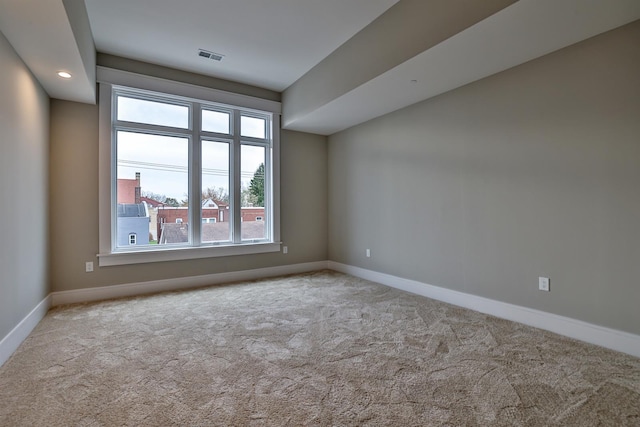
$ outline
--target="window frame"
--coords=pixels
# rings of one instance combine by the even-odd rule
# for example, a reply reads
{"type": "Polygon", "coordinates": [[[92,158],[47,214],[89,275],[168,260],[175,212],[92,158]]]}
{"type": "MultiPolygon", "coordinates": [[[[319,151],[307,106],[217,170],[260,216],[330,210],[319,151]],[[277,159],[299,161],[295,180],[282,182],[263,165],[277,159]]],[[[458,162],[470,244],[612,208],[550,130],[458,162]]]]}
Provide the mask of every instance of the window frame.
{"type": "MultiPolygon", "coordinates": [[[[100,266],[119,265],[263,253],[280,251],[280,165],[279,160],[281,103],[274,101],[258,98],[102,67],[98,67],[99,97],[99,250],[98,257],[100,266]],[[189,159],[189,193],[197,196],[190,198],[190,211],[191,235],[196,237],[187,245],[166,247],[159,245],[140,245],[135,248],[117,247],[116,225],[117,215],[116,193],[117,181],[115,150],[115,136],[113,120],[117,119],[114,102],[114,93],[124,94],[135,97],[143,93],[142,99],[154,100],[154,91],[160,100],[176,97],[171,103],[181,105],[185,100],[190,103],[190,125],[192,123],[189,159]],[[237,114],[237,120],[230,119],[236,128],[229,130],[236,138],[230,146],[238,152],[230,155],[232,161],[244,144],[265,146],[266,162],[270,162],[271,180],[265,186],[265,217],[270,218],[268,239],[243,241],[241,237],[240,206],[240,171],[239,157],[236,165],[237,173],[232,173],[231,186],[229,190],[232,208],[230,214],[230,226],[234,227],[235,241],[222,243],[214,242],[201,243],[202,209],[199,195],[201,191],[201,141],[221,138],[228,140],[230,135],[201,131],[200,111],[212,109],[237,114]],[[266,122],[267,139],[271,137],[270,145],[266,145],[264,140],[248,137],[241,137],[239,128],[242,115],[262,118],[271,116],[271,126],[266,122]],[[144,92],[151,92],[149,99],[144,92]]],[[[176,128],[167,128],[168,133],[176,128]]]]}

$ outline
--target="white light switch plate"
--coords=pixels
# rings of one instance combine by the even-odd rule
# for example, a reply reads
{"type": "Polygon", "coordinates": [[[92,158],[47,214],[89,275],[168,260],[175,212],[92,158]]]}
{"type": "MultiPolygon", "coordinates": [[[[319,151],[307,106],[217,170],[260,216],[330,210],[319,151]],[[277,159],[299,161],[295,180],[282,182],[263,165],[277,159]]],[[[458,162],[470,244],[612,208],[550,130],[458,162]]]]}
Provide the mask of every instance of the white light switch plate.
{"type": "Polygon", "coordinates": [[[550,291],[550,279],[547,277],[539,277],[539,290],[544,291],[550,291]]]}

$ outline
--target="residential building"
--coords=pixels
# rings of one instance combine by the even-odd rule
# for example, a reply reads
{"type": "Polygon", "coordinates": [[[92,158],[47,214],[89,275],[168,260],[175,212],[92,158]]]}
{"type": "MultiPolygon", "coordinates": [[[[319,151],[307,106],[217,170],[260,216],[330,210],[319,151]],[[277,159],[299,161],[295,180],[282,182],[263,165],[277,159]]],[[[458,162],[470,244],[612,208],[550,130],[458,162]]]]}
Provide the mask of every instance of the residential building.
{"type": "Polygon", "coordinates": [[[149,230],[150,216],[146,204],[142,203],[132,204],[119,204],[117,206],[117,245],[120,247],[139,245],[149,245],[149,230]]]}
{"type": "Polygon", "coordinates": [[[148,245],[151,240],[158,240],[153,238],[152,230],[155,228],[150,226],[152,218],[147,203],[142,201],[141,190],[141,176],[140,172],[135,172],[135,179],[126,179],[118,178],[117,181],[117,234],[116,243],[118,247],[123,247],[141,245],[148,245]]]}
{"type": "Polygon", "coordinates": [[[135,179],[117,178],[117,204],[137,204],[141,203],[141,177],[140,172],[136,172],[135,179]]]}

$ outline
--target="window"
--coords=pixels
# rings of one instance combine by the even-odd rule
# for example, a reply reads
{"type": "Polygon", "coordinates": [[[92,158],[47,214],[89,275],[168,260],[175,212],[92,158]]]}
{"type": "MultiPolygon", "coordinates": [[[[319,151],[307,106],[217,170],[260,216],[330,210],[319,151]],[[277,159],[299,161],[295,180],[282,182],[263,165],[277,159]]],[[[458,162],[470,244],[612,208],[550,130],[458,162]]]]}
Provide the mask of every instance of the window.
{"type": "Polygon", "coordinates": [[[279,103],[125,73],[99,67],[100,93],[100,266],[279,251],[279,161],[279,103]],[[100,77],[106,75],[116,77],[109,83],[100,77]],[[216,101],[239,101],[240,106],[216,101]],[[161,84],[167,88],[166,92],[157,90],[161,84]],[[263,110],[255,107],[263,105],[269,107],[263,110]]]}

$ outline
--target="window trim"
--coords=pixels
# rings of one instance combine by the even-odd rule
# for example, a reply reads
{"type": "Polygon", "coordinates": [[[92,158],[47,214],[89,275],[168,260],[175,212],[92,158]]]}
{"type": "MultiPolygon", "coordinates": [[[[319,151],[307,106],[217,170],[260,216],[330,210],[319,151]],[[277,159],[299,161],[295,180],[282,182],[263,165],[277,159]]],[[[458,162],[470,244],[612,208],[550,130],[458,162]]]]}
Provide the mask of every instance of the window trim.
{"type": "MultiPolygon", "coordinates": [[[[178,82],[98,66],[99,98],[99,163],[98,167],[99,181],[99,266],[106,266],[193,259],[274,252],[280,251],[280,150],[280,120],[281,106],[279,102],[178,82]],[[116,228],[112,220],[113,210],[112,198],[116,190],[116,180],[111,180],[113,172],[112,155],[114,144],[111,132],[113,108],[112,101],[112,89],[113,85],[132,87],[137,89],[158,92],[163,94],[183,97],[262,111],[273,114],[271,130],[272,134],[271,154],[267,152],[267,158],[271,159],[272,176],[270,188],[264,188],[271,193],[271,204],[269,211],[272,217],[271,241],[254,242],[226,243],[203,246],[162,247],[153,245],[142,250],[138,247],[133,251],[123,247],[115,251],[116,228]]],[[[194,227],[200,228],[201,218],[193,218],[194,227]]],[[[251,138],[243,137],[242,140],[251,143],[251,138]]]]}

